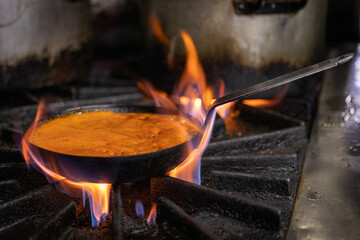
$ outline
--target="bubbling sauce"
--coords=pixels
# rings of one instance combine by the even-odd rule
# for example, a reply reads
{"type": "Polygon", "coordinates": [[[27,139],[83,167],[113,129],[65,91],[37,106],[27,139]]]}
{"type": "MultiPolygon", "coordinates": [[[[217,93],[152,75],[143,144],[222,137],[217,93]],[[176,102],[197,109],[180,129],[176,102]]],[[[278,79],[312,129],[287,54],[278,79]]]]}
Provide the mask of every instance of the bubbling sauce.
{"type": "Polygon", "coordinates": [[[166,115],[146,113],[116,113],[108,111],[95,111],[93,112],[74,113],[52,119],[41,124],[30,137],[30,142],[39,147],[52,151],[65,154],[81,156],[105,157],[124,156],[149,153],[172,147],[184,143],[202,131],[197,126],[185,118],[177,115],[166,115]]]}

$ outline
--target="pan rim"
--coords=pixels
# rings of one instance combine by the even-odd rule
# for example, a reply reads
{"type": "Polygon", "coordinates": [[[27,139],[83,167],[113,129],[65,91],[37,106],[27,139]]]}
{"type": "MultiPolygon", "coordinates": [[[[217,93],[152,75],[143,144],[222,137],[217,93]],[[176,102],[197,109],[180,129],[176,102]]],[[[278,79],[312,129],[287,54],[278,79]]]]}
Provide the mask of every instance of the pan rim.
{"type": "MultiPolygon", "coordinates": [[[[146,157],[154,157],[158,155],[162,155],[175,150],[173,149],[181,149],[191,143],[195,141],[203,135],[203,130],[199,122],[193,117],[188,114],[181,112],[182,115],[180,116],[184,116],[197,126],[200,131],[187,141],[183,143],[167,148],[157,151],[146,153],[133,155],[117,156],[104,157],[92,156],[87,156],[73,155],[54,151],[43,148],[36,145],[28,141],[29,145],[34,147],[41,151],[50,153],[58,155],[64,157],[68,157],[80,160],[92,161],[105,160],[121,160],[121,162],[131,161],[135,161],[138,159],[142,159],[146,157]]],[[[134,105],[110,104],[102,104],[100,105],[92,105],[82,106],[66,109],[57,113],[45,116],[39,119],[38,125],[43,123],[51,119],[59,117],[78,112],[105,111],[111,109],[118,109],[122,108],[127,109],[133,108],[140,109],[153,109],[165,112],[163,114],[167,114],[171,113],[175,114],[179,114],[180,112],[173,110],[161,107],[154,106],[134,105]]],[[[29,126],[26,131],[25,135],[30,128],[29,126]]],[[[125,111],[128,113],[134,111],[125,111]]],[[[156,114],[160,114],[162,113],[154,113],[156,114]]]]}

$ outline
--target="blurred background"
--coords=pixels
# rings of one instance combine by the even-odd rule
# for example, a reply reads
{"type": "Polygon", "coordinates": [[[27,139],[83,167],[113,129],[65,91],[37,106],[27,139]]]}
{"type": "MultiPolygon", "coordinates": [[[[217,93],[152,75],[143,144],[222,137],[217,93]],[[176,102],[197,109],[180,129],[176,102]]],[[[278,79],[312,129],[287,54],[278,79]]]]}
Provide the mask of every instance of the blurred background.
{"type": "MultiPolygon", "coordinates": [[[[0,4],[0,79],[2,108],[19,104],[23,105],[35,103],[41,95],[46,95],[50,92],[56,93],[49,98],[60,98],[77,99],[79,94],[78,86],[107,86],[117,84],[117,79],[127,79],[130,86],[134,86],[134,80],[148,78],[157,88],[170,92],[183,71],[185,56],[184,46],[179,34],[181,29],[189,33],[193,40],[204,68],[209,83],[215,85],[220,80],[225,81],[226,91],[240,89],[310,64],[324,57],[328,49],[345,43],[359,41],[359,1],[355,0],[342,1],[330,0],[291,0],[287,1],[269,0],[250,1],[242,0],[183,1],[139,0],[15,0],[2,0],[0,4]]],[[[300,83],[289,88],[288,95],[297,96],[310,88],[300,83]]],[[[261,98],[271,98],[278,95],[281,89],[276,89],[262,94],[261,98]]]]}

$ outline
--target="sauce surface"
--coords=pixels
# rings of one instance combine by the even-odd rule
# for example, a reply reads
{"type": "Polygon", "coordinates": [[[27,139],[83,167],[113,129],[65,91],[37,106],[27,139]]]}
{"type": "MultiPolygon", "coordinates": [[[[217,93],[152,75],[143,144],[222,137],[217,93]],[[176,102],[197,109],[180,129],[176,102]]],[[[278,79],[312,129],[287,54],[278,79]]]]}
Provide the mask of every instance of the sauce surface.
{"type": "Polygon", "coordinates": [[[199,128],[184,117],[173,115],[166,115],[146,113],[116,113],[108,111],[93,111],[95,112],[74,113],[50,120],[41,124],[30,137],[30,142],[39,147],[52,151],[60,153],[81,156],[108,157],[134,155],[148,153],[172,147],[183,143],[189,140],[200,132],[199,128]]]}

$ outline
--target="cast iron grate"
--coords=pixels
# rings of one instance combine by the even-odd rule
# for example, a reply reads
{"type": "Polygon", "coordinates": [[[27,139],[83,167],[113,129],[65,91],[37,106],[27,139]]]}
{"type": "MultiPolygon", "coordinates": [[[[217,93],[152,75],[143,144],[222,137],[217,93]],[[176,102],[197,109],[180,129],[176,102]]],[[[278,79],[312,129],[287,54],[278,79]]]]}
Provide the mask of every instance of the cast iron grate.
{"type": "MultiPolygon", "coordinates": [[[[130,186],[114,187],[112,195],[112,213],[107,222],[97,229],[91,229],[88,209],[82,210],[81,201],[72,199],[48,184],[44,176],[33,169],[28,169],[18,150],[2,148],[0,154],[0,189],[1,193],[0,206],[0,236],[7,238],[20,238],[31,236],[36,239],[54,238],[75,239],[96,239],[111,236],[115,238],[134,239],[146,238],[150,239],[183,238],[235,239],[241,237],[261,239],[265,236],[279,240],[284,237],[290,216],[300,172],[302,151],[306,144],[306,133],[304,125],[300,122],[266,111],[243,106],[242,112],[250,111],[252,115],[258,121],[262,118],[276,121],[281,128],[274,127],[263,133],[250,134],[241,137],[231,138],[216,128],[214,134],[218,136],[209,145],[202,162],[202,187],[168,177],[163,177],[140,183],[135,183],[130,186]],[[148,211],[153,201],[158,203],[158,216],[156,225],[148,225],[144,218],[137,217],[134,211],[135,200],[141,200],[148,211]]],[[[254,119],[242,120],[242,124],[251,126],[254,119]]]]}
{"type": "MultiPolygon", "coordinates": [[[[216,120],[212,139],[202,159],[201,186],[165,176],[148,180],[143,182],[113,186],[111,196],[110,214],[104,223],[98,228],[92,228],[88,202],[84,210],[81,199],[72,198],[60,192],[50,185],[44,175],[31,168],[27,167],[13,140],[13,136],[18,134],[17,129],[33,121],[36,111],[36,106],[17,107],[0,111],[0,233],[0,239],[189,239],[285,239],[296,193],[307,143],[307,129],[304,122],[308,122],[310,108],[307,102],[292,100],[283,102],[284,108],[288,108],[292,101],[295,107],[288,114],[294,116],[305,116],[299,121],[270,110],[258,109],[238,104],[240,114],[233,120],[242,130],[231,136],[226,133],[222,120],[216,120]],[[157,203],[157,214],[156,224],[148,224],[146,220],[153,203],[157,203]],[[141,200],[145,210],[144,217],[137,217],[134,204],[141,200]]],[[[99,96],[106,89],[100,87],[98,92],[97,87],[80,90],[82,97],[78,97],[75,105],[114,103],[132,103],[141,101],[141,94],[133,87],[118,81],[116,89],[121,92],[121,86],[135,91],[112,96],[99,96]]],[[[51,104],[55,108],[66,108],[74,106],[74,101],[67,100],[51,104]]],[[[282,113],[281,104],[276,110],[282,113]]]]}

